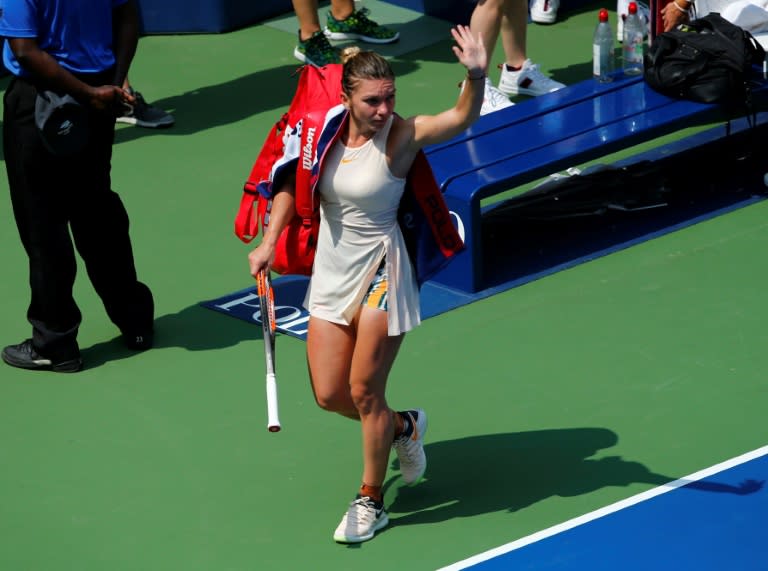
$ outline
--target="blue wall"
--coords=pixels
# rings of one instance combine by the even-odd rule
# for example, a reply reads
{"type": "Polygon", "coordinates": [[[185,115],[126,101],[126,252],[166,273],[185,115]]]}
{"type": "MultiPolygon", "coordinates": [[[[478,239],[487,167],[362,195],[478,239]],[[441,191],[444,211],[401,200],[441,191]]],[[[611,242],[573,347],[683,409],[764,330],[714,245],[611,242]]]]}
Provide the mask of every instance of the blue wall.
{"type": "Polygon", "coordinates": [[[291,0],[199,0],[195,1],[169,0],[139,0],[141,31],[145,34],[210,33],[225,32],[246,26],[293,10],[291,0]]]}
{"type": "Polygon", "coordinates": [[[467,24],[470,19],[472,11],[477,3],[476,0],[383,0],[389,3],[449,21],[455,23],[467,24]]]}

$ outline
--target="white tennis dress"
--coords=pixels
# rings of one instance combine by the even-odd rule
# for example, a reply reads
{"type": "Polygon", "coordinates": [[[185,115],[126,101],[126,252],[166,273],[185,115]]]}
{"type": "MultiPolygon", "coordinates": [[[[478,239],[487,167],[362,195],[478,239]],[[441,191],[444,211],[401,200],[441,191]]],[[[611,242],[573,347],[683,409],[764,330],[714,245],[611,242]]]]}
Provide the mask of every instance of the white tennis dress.
{"type": "Polygon", "coordinates": [[[318,241],[312,275],[304,304],[311,315],[334,323],[349,324],[356,313],[382,260],[385,256],[388,285],[388,335],[394,336],[408,331],[420,324],[419,294],[415,275],[397,219],[398,206],[405,187],[405,179],[396,177],[391,173],[386,160],[386,144],[394,116],[371,140],[359,147],[347,148],[339,140],[329,149],[317,187],[321,200],[321,218],[318,241]]]}

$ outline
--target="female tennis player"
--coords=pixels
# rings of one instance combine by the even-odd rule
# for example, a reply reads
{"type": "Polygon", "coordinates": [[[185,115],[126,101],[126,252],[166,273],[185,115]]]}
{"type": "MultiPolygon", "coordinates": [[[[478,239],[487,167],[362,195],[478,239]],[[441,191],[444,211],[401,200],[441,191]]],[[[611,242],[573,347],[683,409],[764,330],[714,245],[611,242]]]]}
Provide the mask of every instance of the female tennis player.
{"type": "MultiPolygon", "coordinates": [[[[326,118],[326,126],[319,138],[323,142],[328,128],[338,129],[327,148],[316,152],[321,159],[315,192],[319,192],[321,221],[312,275],[305,302],[310,314],[307,338],[308,366],[314,397],[321,408],[361,422],[363,465],[362,484],[335,531],[334,540],[345,544],[369,540],[388,523],[382,491],[391,447],[396,451],[405,483],[416,484],[427,469],[423,444],[428,420],[422,408],[397,412],[389,407],[385,394],[388,376],[406,332],[420,324],[418,263],[411,259],[397,214],[415,163],[426,165],[420,150],[425,146],[445,141],[469,127],[480,114],[488,59],[480,37],[473,37],[468,27],[458,26],[451,30],[456,45],[452,49],[468,73],[455,106],[440,113],[403,118],[395,114],[395,78],[388,61],[375,53],[352,47],[342,52],[343,69],[338,123],[326,118]]],[[[291,175],[274,191],[270,222],[259,246],[249,254],[250,273],[254,276],[271,265],[278,236],[294,214],[295,187],[291,175]]],[[[431,227],[438,241],[462,244],[451,224],[431,227]]],[[[435,200],[423,201],[422,208],[435,210],[425,218],[448,217],[439,190],[435,200]]]]}

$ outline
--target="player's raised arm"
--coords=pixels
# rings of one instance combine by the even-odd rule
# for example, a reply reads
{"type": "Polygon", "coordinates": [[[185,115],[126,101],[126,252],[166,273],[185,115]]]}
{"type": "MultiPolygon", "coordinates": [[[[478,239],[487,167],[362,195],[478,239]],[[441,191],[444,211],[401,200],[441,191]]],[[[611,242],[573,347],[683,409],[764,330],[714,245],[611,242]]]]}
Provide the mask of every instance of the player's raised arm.
{"type": "Polygon", "coordinates": [[[458,25],[450,31],[456,43],[452,48],[459,62],[466,68],[467,72],[459,97],[453,107],[435,115],[420,115],[413,117],[413,145],[417,149],[449,139],[467,128],[479,117],[483,99],[485,82],[487,74],[487,54],[480,36],[473,36],[468,26],[458,25]]]}

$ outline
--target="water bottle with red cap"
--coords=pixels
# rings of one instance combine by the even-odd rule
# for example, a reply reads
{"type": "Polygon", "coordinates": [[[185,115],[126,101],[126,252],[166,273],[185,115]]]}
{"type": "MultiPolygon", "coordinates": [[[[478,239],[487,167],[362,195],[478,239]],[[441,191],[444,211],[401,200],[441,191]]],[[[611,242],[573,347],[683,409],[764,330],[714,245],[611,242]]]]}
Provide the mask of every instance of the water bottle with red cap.
{"type": "Polygon", "coordinates": [[[645,27],[638,13],[638,7],[636,2],[632,1],[628,5],[627,15],[623,27],[623,38],[622,42],[623,60],[623,71],[625,75],[632,76],[641,74],[643,70],[644,38],[645,32],[645,27]]]}
{"type": "Polygon", "coordinates": [[[609,23],[609,15],[607,10],[603,8],[599,11],[598,18],[598,22],[593,37],[593,77],[599,82],[603,83],[612,81],[612,74],[614,70],[614,35],[609,23]]]}

